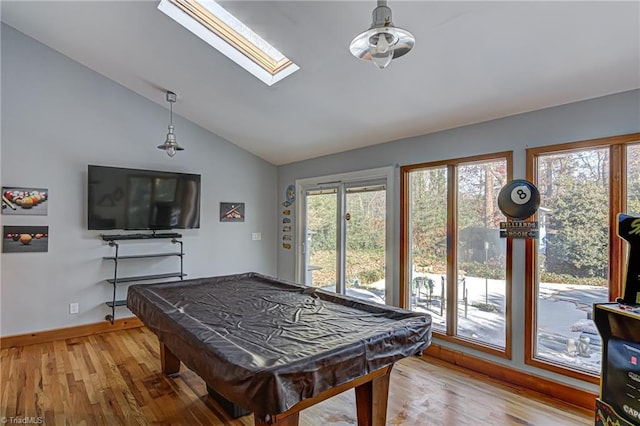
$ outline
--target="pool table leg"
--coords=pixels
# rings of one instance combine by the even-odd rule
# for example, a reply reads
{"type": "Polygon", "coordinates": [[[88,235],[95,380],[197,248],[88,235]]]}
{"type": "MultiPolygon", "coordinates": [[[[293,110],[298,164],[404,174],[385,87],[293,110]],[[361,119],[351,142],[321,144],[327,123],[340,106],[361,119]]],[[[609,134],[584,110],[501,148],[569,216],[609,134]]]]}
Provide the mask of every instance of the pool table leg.
{"type": "Polygon", "coordinates": [[[170,376],[178,374],[180,369],[180,361],[170,350],[164,343],[160,342],[160,349],[161,365],[162,371],[165,375],[170,376]]]}
{"type": "Polygon", "coordinates": [[[273,415],[262,416],[254,414],[254,426],[298,426],[299,416],[300,411],[325,400],[349,389],[355,388],[356,395],[357,415],[358,426],[385,426],[390,375],[393,365],[392,364],[346,383],[324,391],[315,396],[301,401],[285,412],[273,415]]]}
{"type": "Polygon", "coordinates": [[[391,373],[392,365],[387,368],[387,373],[360,385],[355,388],[358,426],[384,426],[386,421],[387,403],[388,398],[389,382],[391,373]]]}
{"type": "Polygon", "coordinates": [[[283,418],[277,415],[272,418],[268,420],[262,419],[254,414],[254,421],[255,426],[299,426],[299,412],[295,411],[297,412],[288,413],[283,418]]]}

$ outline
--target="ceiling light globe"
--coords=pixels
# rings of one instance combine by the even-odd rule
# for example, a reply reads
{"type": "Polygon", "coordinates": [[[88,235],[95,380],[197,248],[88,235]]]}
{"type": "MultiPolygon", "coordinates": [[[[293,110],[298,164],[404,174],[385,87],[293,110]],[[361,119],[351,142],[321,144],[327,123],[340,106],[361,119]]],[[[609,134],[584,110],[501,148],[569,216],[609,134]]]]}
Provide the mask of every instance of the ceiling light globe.
{"type": "MultiPolygon", "coordinates": [[[[381,54],[388,52],[389,48],[392,43],[389,43],[387,36],[388,35],[384,33],[380,33],[373,36],[369,39],[370,47],[370,51],[381,54]]],[[[392,37],[389,38],[392,39],[392,37]]]]}
{"type": "Polygon", "coordinates": [[[394,26],[391,15],[391,10],[386,5],[386,1],[378,0],[378,7],[373,11],[371,27],[354,38],[349,47],[351,54],[357,58],[374,62],[377,67],[381,69],[385,68],[389,63],[393,59],[399,58],[409,52],[413,47],[415,43],[415,37],[408,31],[394,26]]]}
{"type": "Polygon", "coordinates": [[[174,132],[173,134],[174,128],[172,125],[169,125],[168,128],[168,132],[166,138],[166,144],[176,143],[176,140],[174,132]]]}
{"type": "Polygon", "coordinates": [[[391,55],[391,59],[396,59],[406,54],[414,47],[415,39],[411,33],[403,29],[395,27],[391,28],[372,28],[360,34],[354,38],[350,45],[350,51],[352,55],[359,59],[374,61],[373,51],[378,50],[387,50],[391,55]]]}
{"type": "Polygon", "coordinates": [[[376,67],[380,69],[383,69],[387,67],[391,61],[393,57],[393,56],[392,52],[387,52],[383,54],[372,54],[371,56],[371,60],[376,67]]]}

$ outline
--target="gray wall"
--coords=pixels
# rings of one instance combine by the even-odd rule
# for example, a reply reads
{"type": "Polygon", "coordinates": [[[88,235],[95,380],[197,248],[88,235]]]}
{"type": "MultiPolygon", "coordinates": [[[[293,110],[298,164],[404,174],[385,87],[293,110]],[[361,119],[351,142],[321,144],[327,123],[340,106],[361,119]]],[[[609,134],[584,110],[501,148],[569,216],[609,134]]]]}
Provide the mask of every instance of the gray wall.
{"type": "MultiPolygon", "coordinates": [[[[393,165],[407,165],[509,150],[514,152],[514,178],[525,178],[525,148],[632,133],[640,131],[640,89],[618,94],[513,116],[501,119],[350,151],[282,166],[278,168],[278,194],[282,199],[286,187],[297,179],[393,165]]],[[[524,241],[514,241],[513,273],[513,361],[507,361],[442,341],[437,343],[447,346],[520,369],[593,390],[594,386],[536,369],[524,365],[524,285],[524,241]]],[[[292,280],[295,276],[294,250],[278,249],[278,276],[292,280]]],[[[396,243],[393,248],[394,259],[399,259],[399,168],[396,168],[394,185],[396,213],[393,222],[396,243]]],[[[395,281],[399,282],[399,266],[397,262],[393,272],[395,281]]],[[[394,302],[398,302],[398,285],[394,289],[394,302]]]]}
{"type": "MultiPolygon", "coordinates": [[[[103,280],[113,275],[113,263],[101,258],[114,253],[99,237],[100,231],[87,231],[87,164],[96,164],[202,174],[201,229],[183,231],[185,250],[185,270],[191,278],[247,271],[276,275],[277,214],[276,201],[277,176],[275,167],[179,116],[180,97],[174,107],[174,123],[178,140],[186,149],[172,158],[154,147],[164,141],[169,117],[168,110],[138,95],[3,24],[2,29],[2,76],[1,185],[7,186],[44,187],[50,192],[47,216],[0,216],[2,225],[49,225],[49,248],[47,253],[3,253],[1,257],[0,306],[0,335],[5,336],[103,321],[108,310],[103,302],[111,297],[112,286],[103,280]],[[245,223],[222,223],[218,221],[220,201],[245,201],[247,217],[245,223]],[[70,302],[79,302],[80,314],[68,315],[70,302]],[[252,241],[251,232],[262,232],[262,241],[252,241]]],[[[132,274],[162,272],[176,269],[177,258],[128,262],[123,272],[132,274]]],[[[128,244],[126,251],[165,251],[168,246],[152,242],[128,244]]],[[[124,308],[118,308],[119,317],[132,315],[124,308]]],[[[159,101],[164,101],[164,93],[158,93],[159,101]]]]}

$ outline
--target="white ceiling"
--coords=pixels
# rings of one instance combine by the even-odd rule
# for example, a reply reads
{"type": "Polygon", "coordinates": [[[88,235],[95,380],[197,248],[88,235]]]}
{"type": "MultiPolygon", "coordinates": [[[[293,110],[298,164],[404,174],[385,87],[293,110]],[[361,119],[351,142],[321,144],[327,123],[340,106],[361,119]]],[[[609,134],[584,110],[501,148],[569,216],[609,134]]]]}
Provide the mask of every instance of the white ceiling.
{"type": "MultiPolygon", "coordinates": [[[[354,36],[368,28],[376,1],[220,1],[223,6],[300,66],[300,70],[270,88],[157,10],[158,1],[3,1],[0,8],[3,22],[166,108],[165,89],[179,94],[174,112],[276,165],[437,131],[538,109],[629,90],[640,87],[640,3],[636,1],[567,1],[496,1],[389,1],[395,25],[411,31],[416,37],[415,49],[383,70],[351,56],[347,47],[354,36]]],[[[179,140],[188,149],[189,141],[179,140]]]]}

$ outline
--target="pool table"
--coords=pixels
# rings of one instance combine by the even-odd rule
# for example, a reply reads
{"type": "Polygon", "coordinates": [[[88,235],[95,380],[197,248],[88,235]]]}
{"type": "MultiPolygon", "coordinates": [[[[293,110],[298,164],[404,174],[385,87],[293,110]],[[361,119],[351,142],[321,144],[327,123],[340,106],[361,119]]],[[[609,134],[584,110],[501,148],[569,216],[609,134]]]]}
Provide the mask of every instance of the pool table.
{"type": "Polygon", "coordinates": [[[358,425],[385,425],[389,378],[394,363],[402,358],[421,353],[431,342],[431,316],[348,297],[251,272],[247,273],[174,282],[129,286],[127,305],[159,338],[162,369],[166,375],[178,374],[181,361],[204,380],[210,393],[239,410],[236,414],[254,413],[255,425],[297,425],[300,410],[346,390],[355,387],[358,425]]]}

